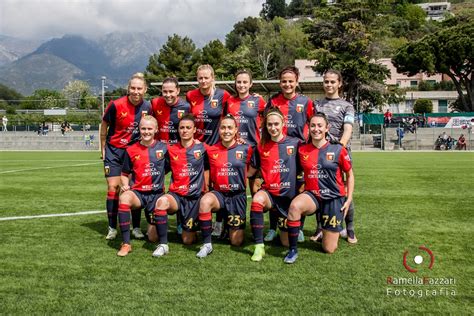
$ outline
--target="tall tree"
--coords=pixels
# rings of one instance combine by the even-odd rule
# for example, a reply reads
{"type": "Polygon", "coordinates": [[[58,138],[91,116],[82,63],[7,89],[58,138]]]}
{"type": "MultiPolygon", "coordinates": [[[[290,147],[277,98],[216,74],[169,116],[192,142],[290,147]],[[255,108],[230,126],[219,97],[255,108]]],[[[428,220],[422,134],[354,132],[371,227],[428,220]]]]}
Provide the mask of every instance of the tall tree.
{"type": "Polygon", "coordinates": [[[212,40],[202,48],[202,52],[201,63],[204,64],[209,64],[213,66],[215,73],[216,78],[221,79],[226,79],[229,75],[224,68],[224,62],[230,53],[220,40],[212,40]]]}
{"type": "Polygon", "coordinates": [[[409,43],[401,48],[392,59],[399,72],[407,73],[413,75],[419,72],[434,73],[443,73],[450,77],[455,86],[459,96],[459,102],[462,106],[460,110],[465,111],[474,111],[474,78],[473,74],[474,58],[474,42],[472,38],[474,31],[474,22],[470,21],[446,22],[451,26],[441,30],[418,41],[409,43]],[[466,96],[462,91],[466,91],[466,96]]]}
{"type": "Polygon", "coordinates": [[[0,84],[0,100],[1,100],[5,101],[1,103],[4,105],[0,108],[4,108],[7,105],[13,106],[17,106],[20,102],[23,97],[22,95],[15,90],[8,87],[2,84],[0,84]]]}
{"type": "Polygon", "coordinates": [[[259,18],[255,17],[246,17],[244,20],[237,22],[234,26],[232,31],[226,35],[225,45],[228,50],[234,51],[242,44],[246,38],[255,39],[256,34],[259,30],[259,18]]]}
{"type": "Polygon", "coordinates": [[[275,17],[286,17],[286,11],[287,7],[285,1],[286,0],[266,0],[264,4],[262,4],[262,9],[260,12],[260,16],[268,21],[272,21],[275,17]]]}
{"type": "Polygon", "coordinates": [[[149,63],[146,69],[146,76],[148,80],[155,81],[160,81],[170,76],[176,77],[179,80],[193,80],[195,77],[195,70],[200,60],[201,54],[192,40],[188,37],[182,37],[176,34],[168,37],[167,41],[160,50],[158,54],[153,54],[149,59],[149,63]]]}
{"type": "Polygon", "coordinates": [[[79,80],[75,80],[70,82],[65,86],[63,90],[63,94],[68,100],[70,107],[82,109],[98,109],[98,100],[96,96],[93,96],[90,90],[90,86],[87,82],[79,80]]]}
{"type": "Polygon", "coordinates": [[[334,6],[328,6],[317,11],[314,21],[306,26],[305,30],[309,37],[310,41],[316,48],[312,53],[312,57],[318,61],[314,69],[321,73],[331,68],[340,70],[343,76],[345,97],[351,102],[363,104],[366,110],[379,106],[391,97],[383,87],[383,82],[389,75],[388,68],[373,62],[375,55],[373,48],[374,39],[370,31],[370,26],[377,18],[376,13],[381,10],[381,4],[373,3],[367,3],[356,6],[347,1],[334,6]]]}

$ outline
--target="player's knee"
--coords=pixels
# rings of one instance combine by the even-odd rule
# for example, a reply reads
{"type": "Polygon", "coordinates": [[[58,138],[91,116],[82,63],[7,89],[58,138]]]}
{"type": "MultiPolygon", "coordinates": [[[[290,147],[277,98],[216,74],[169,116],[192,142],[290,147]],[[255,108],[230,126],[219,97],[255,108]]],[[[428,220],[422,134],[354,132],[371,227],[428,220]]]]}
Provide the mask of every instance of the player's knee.
{"type": "Polygon", "coordinates": [[[337,245],[323,245],[323,248],[324,252],[328,253],[329,254],[333,254],[337,249],[337,245]]]}
{"type": "Polygon", "coordinates": [[[184,245],[191,245],[193,244],[195,240],[195,236],[194,235],[188,236],[190,235],[183,235],[182,237],[182,241],[184,245]]]}
{"type": "Polygon", "coordinates": [[[258,203],[262,205],[265,205],[265,193],[261,192],[257,192],[253,197],[252,202],[258,203]]]}
{"type": "Polygon", "coordinates": [[[156,208],[162,210],[168,210],[170,206],[169,200],[165,197],[163,196],[159,198],[156,203],[156,208]]]}
{"type": "Polygon", "coordinates": [[[205,196],[201,198],[200,203],[199,212],[201,213],[205,213],[210,211],[212,203],[212,199],[210,197],[206,196],[205,196]]]}

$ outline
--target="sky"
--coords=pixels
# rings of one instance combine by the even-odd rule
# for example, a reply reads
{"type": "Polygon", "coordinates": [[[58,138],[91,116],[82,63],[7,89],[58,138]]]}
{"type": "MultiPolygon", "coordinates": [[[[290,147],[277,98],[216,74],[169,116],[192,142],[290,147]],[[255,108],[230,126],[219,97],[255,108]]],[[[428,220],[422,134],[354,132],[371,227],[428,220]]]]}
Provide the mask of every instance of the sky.
{"type": "Polygon", "coordinates": [[[248,16],[258,16],[265,0],[0,0],[0,34],[25,39],[39,39],[44,40],[68,34],[82,35],[91,38],[117,31],[124,32],[152,32],[160,36],[166,36],[174,33],[194,39],[211,40],[216,38],[223,39],[232,29],[234,24],[248,16]]]}

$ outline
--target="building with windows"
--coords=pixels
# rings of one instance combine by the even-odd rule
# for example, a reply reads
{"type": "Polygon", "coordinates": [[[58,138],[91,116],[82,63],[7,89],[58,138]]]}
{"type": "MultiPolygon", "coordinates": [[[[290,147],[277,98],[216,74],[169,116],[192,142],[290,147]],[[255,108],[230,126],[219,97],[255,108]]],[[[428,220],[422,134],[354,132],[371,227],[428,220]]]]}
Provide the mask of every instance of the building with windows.
{"type": "Polygon", "coordinates": [[[434,2],[432,3],[424,3],[416,4],[420,7],[427,13],[427,19],[429,19],[439,21],[443,20],[447,14],[450,14],[451,4],[450,2],[434,2]]]}

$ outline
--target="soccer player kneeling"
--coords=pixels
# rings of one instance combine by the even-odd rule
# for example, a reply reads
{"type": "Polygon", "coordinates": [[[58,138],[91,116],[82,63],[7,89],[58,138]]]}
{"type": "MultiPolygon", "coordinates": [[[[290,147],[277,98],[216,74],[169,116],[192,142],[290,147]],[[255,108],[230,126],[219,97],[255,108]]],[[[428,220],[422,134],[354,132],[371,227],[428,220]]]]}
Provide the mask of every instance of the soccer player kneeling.
{"type": "Polygon", "coordinates": [[[304,173],[305,183],[305,191],[297,196],[290,204],[288,220],[289,251],[283,262],[290,264],[295,262],[298,257],[297,242],[301,216],[313,214],[319,208],[321,212],[323,235],[322,245],[325,252],[334,253],[338,245],[339,234],[342,229],[342,222],[352,201],[354,186],[354,177],[350,157],[346,149],[341,144],[331,144],[326,138],[329,128],[328,120],[323,113],[315,113],[309,121],[310,143],[300,146],[298,153],[298,158],[304,173]],[[347,176],[347,194],[344,186],[343,173],[347,176]]]}

